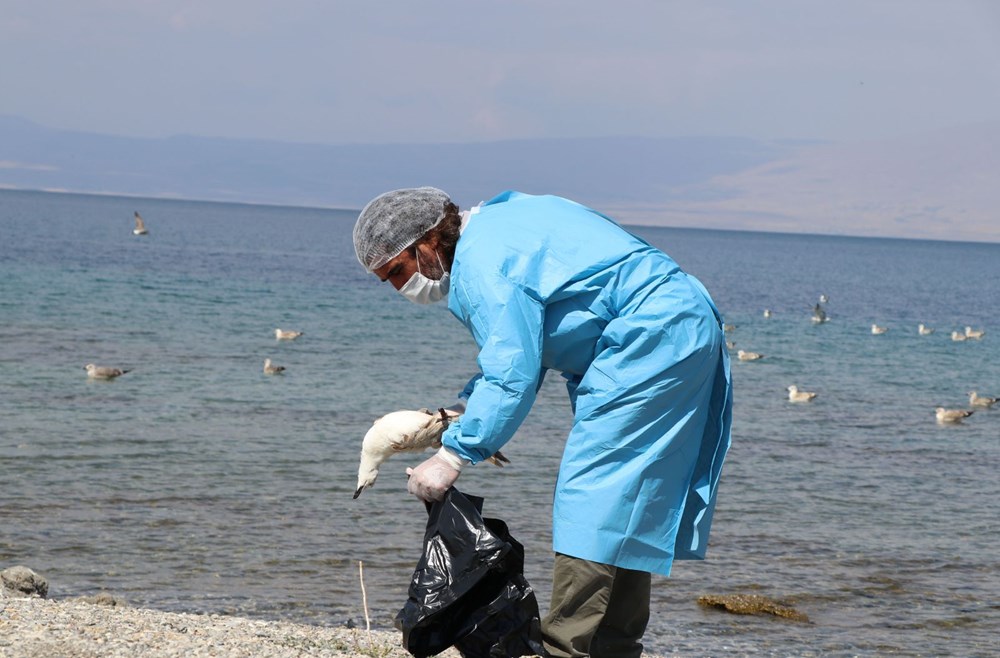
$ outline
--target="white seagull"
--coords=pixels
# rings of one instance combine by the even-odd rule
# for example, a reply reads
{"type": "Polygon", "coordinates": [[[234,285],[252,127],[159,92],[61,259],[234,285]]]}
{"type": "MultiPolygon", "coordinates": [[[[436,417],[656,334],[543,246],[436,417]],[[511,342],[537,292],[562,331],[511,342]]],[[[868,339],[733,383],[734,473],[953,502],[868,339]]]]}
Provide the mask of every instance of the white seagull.
{"type": "Polygon", "coordinates": [[[964,334],[966,338],[973,339],[981,339],[985,333],[985,330],[973,330],[971,326],[966,326],[964,334]]]}
{"type": "Polygon", "coordinates": [[[818,394],[814,392],[799,391],[797,385],[791,385],[787,387],[789,394],[789,400],[792,402],[810,402],[817,397],[818,394]]]}
{"type": "Polygon", "coordinates": [[[275,330],[276,340],[294,340],[303,335],[304,332],[291,330],[283,330],[279,328],[275,330]]]}
{"type": "Polygon", "coordinates": [[[763,318],[768,318],[772,317],[772,311],[769,309],[764,309],[763,314],[763,318]]]}
{"type": "Polygon", "coordinates": [[[99,366],[92,363],[84,367],[89,378],[110,380],[131,371],[118,368],[106,366],[99,366]]]}
{"type": "Polygon", "coordinates": [[[820,303],[828,303],[829,299],[827,295],[825,294],[821,294],[819,298],[820,303]]]}
{"type": "Polygon", "coordinates": [[[758,360],[764,357],[764,355],[756,352],[742,350],[738,350],[737,355],[738,359],[742,361],[753,361],[758,360]]]}
{"type": "MultiPolygon", "coordinates": [[[[375,420],[363,439],[358,475],[357,488],[352,498],[358,498],[365,489],[374,485],[381,465],[392,455],[403,452],[419,453],[429,448],[440,448],[442,435],[448,424],[459,416],[457,412],[438,408],[437,414],[425,409],[419,410],[403,410],[392,412],[375,420]]],[[[499,452],[486,460],[500,467],[510,461],[499,452]]]]}
{"type": "Polygon", "coordinates": [[[270,375],[282,373],[286,368],[283,366],[277,365],[273,365],[270,358],[266,358],[264,363],[263,370],[264,374],[270,375]]]}
{"type": "Polygon", "coordinates": [[[972,415],[974,412],[970,410],[960,409],[947,409],[939,406],[936,410],[936,416],[937,422],[942,423],[958,424],[965,418],[972,415]]]}
{"type": "Polygon", "coordinates": [[[871,324],[871,333],[874,335],[880,335],[885,333],[888,331],[888,327],[880,326],[876,324],[871,324]]]}
{"type": "Polygon", "coordinates": [[[918,325],[918,335],[928,335],[933,334],[935,330],[932,328],[927,327],[922,323],[918,325]]]}
{"type": "Polygon", "coordinates": [[[969,394],[969,402],[971,406],[989,408],[1000,400],[1000,398],[978,395],[976,391],[971,391],[969,394]]]}
{"type": "Polygon", "coordinates": [[[136,211],[135,213],[134,211],[135,227],[133,230],[133,234],[138,236],[148,234],[148,231],[145,226],[143,219],[140,214],[136,211]]]}
{"type": "Polygon", "coordinates": [[[964,333],[957,331],[953,331],[951,335],[951,340],[957,342],[966,341],[967,337],[964,333]]]}

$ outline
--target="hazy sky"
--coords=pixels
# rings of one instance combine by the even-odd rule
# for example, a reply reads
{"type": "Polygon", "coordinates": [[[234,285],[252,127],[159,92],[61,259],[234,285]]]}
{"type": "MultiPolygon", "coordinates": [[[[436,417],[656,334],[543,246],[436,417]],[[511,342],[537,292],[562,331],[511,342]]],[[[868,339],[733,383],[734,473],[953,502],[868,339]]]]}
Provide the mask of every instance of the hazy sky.
{"type": "Polygon", "coordinates": [[[704,2],[573,0],[518,2],[378,0],[0,0],[0,114],[18,115],[55,128],[149,137],[183,134],[312,142],[457,142],[532,137],[732,135],[765,138],[824,138],[837,140],[889,136],[1000,118],[1000,2],[949,0],[799,0],[704,2]]]}

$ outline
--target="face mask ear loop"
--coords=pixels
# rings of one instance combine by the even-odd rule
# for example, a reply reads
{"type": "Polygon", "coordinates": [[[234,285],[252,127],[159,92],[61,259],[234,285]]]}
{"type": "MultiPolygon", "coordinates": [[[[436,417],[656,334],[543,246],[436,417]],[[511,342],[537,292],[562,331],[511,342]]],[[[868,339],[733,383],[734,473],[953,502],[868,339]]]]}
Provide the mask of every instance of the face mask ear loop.
{"type": "Polygon", "coordinates": [[[421,269],[420,271],[419,254],[419,248],[415,246],[414,247],[414,256],[416,263],[418,274],[422,274],[421,269]]]}

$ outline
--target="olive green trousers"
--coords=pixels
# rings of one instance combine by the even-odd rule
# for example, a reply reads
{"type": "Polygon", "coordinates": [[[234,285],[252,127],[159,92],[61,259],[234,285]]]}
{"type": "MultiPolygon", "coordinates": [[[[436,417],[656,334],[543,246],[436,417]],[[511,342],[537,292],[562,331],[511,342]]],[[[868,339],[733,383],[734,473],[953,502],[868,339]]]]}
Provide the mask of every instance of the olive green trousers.
{"type": "Polygon", "coordinates": [[[547,654],[553,658],[581,658],[587,656],[598,658],[638,658],[642,652],[641,640],[649,620],[651,577],[649,573],[620,568],[556,553],[553,574],[552,596],[549,612],[542,621],[543,642],[547,654]]]}

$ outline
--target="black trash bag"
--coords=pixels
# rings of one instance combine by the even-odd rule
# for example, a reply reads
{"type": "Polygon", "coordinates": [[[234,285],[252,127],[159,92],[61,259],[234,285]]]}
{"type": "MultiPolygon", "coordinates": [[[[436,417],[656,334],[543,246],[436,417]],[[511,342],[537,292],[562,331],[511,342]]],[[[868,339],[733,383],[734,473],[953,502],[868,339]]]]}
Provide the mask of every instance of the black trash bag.
{"type": "Polygon", "coordinates": [[[424,538],[424,552],[413,574],[407,602],[394,619],[396,627],[403,632],[403,647],[416,658],[435,655],[454,645],[465,658],[497,658],[543,654],[539,609],[534,592],[523,576],[524,547],[510,535],[506,523],[498,519],[483,519],[481,513],[483,498],[463,494],[451,487],[442,501],[428,506],[429,517],[424,538]]]}

